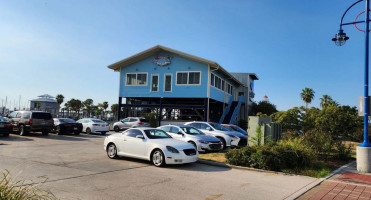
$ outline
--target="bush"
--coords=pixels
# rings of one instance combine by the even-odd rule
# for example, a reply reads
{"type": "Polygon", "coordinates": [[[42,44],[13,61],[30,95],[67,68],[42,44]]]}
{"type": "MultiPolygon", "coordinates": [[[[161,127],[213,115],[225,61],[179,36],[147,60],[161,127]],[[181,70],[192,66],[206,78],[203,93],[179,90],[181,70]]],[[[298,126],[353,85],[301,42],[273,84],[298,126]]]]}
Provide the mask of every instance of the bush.
{"type": "Polygon", "coordinates": [[[145,118],[149,121],[151,127],[157,127],[157,123],[156,114],[154,113],[146,113],[141,116],[145,118]]]}
{"type": "Polygon", "coordinates": [[[291,169],[296,171],[302,168],[308,167],[312,166],[316,159],[315,155],[307,146],[303,145],[303,139],[295,139],[293,140],[281,141],[277,143],[270,143],[266,145],[260,146],[252,146],[246,147],[239,149],[233,149],[226,153],[227,163],[235,165],[244,166],[262,169],[280,171],[287,169],[291,169]]]}

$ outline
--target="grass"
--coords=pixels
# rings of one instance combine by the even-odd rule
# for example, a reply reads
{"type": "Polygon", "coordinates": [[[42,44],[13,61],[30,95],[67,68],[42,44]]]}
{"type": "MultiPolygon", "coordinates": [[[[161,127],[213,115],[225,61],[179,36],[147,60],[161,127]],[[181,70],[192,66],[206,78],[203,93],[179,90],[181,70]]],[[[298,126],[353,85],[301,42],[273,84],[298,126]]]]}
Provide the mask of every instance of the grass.
{"type": "Polygon", "coordinates": [[[6,170],[2,173],[2,177],[0,177],[0,200],[21,200],[25,199],[30,200],[49,200],[56,199],[56,198],[51,192],[38,188],[37,185],[29,184],[25,184],[25,180],[17,181],[13,181],[10,176],[10,171],[6,170]]]}
{"type": "Polygon", "coordinates": [[[224,163],[226,163],[225,152],[226,154],[225,150],[224,152],[219,152],[203,154],[199,154],[199,159],[207,160],[212,161],[224,163]]]}

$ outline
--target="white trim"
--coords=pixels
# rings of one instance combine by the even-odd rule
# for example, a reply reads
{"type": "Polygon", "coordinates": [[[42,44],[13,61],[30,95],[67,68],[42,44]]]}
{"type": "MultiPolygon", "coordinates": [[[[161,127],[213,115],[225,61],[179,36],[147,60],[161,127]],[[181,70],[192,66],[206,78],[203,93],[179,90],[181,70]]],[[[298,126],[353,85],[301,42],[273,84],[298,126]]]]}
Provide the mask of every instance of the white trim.
{"type": "Polygon", "coordinates": [[[127,72],[129,73],[125,73],[125,86],[148,86],[148,81],[149,83],[148,78],[148,72],[127,72]],[[127,82],[127,75],[130,74],[134,74],[136,75],[135,79],[136,83],[131,85],[128,85],[127,82]],[[146,74],[146,84],[138,84],[137,75],[140,74],[146,74]]]}
{"type": "Polygon", "coordinates": [[[231,91],[232,94],[231,94],[226,91],[226,88],[227,84],[231,86],[232,89],[233,87],[233,85],[228,82],[224,79],[217,75],[213,73],[210,73],[210,82],[211,80],[211,74],[215,75],[214,76],[214,85],[211,85],[209,81],[208,85],[213,87],[220,91],[221,91],[233,96],[233,91],[232,93],[231,91]],[[217,77],[222,80],[221,81],[220,83],[222,88],[222,81],[224,81],[224,88],[220,89],[215,86],[216,78],[217,77]]]}
{"type": "Polygon", "coordinates": [[[172,79],[173,75],[172,73],[165,73],[164,75],[164,79],[163,92],[172,92],[172,85],[173,77],[172,79]],[[166,85],[166,81],[165,83],[166,79],[166,76],[169,75],[170,75],[171,79],[170,86],[171,86],[171,90],[169,91],[165,91],[166,85]]]}
{"type": "Polygon", "coordinates": [[[208,65],[208,74],[207,85],[206,83],[207,87],[207,98],[210,98],[210,84],[211,76],[210,69],[210,65],[208,65]]]}
{"type": "Polygon", "coordinates": [[[176,76],[175,85],[178,86],[197,86],[201,85],[202,76],[202,72],[200,71],[176,71],[176,76]],[[189,73],[200,73],[199,80],[199,84],[189,84],[189,73]],[[178,84],[177,81],[177,76],[178,78],[177,74],[180,73],[187,73],[187,83],[185,84],[178,84]]]}
{"type": "Polygon", "coordinates": [[[158,74],[151,74],[150,90],[150,92],[159,92],[159,91],[160,83],[159,85],[160,81],[160,75],[158,74]],[[157,76],[158,77],[158,81],[157,79],[158,83],[156,84],[158,84],[157,89],[157,91],[152,91],[152,86],[153,76],[157,76]]]}

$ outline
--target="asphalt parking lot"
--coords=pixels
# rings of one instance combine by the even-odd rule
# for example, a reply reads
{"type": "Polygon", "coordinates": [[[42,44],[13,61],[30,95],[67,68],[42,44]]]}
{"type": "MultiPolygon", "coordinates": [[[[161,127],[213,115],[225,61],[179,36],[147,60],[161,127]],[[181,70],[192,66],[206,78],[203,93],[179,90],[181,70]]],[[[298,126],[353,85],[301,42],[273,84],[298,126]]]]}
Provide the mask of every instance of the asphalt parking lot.
{"type": "Polygon", "coordinates": [[[31,133],[27,136],[12,134],[7,138],[0,137],[0,170],[8,169],[16,179],[27,179],[33,182],[39,182],[46,181],[40,186],[50,190],[60,199],[167,199],[207,200],[240,199],[290,199],[294,193],[307,186],[318,179],[309,177],[243,170],[205,165],[200,163],[170,166],[163,168],[158,168],[145,161],[127,158],[120,158],[116,160],[109,159],[103,149],[103,143],[105,136],[97,135],[54,135],[44,136],[39,133],[31,133]]]}

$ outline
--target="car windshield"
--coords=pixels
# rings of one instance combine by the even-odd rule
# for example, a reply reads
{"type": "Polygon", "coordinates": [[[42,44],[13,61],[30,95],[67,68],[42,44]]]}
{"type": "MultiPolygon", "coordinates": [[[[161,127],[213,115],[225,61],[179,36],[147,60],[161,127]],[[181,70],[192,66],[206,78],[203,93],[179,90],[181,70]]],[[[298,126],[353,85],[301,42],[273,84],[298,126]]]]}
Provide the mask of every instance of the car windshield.
{"type": "Polygon", "coordinates": [[[205,134],[197,129],[196,129],[192,127],[180,127],[186,134],[193,135],[205,135],[205,134]]]}
{"type": "Polygon", "coordinates": [[[246,131],[245,131],[241,128],[237,126],[230,126],[231,129],[235,131],[241,132],[242,133],[246,133],[246,131]]]}
{"type": "Polygon", "coordinates": [[[148,130],[144,130],[144,131],[146,135],[149,139],[163,139],[172,138],[172,137],[162,130],[152,129],[146,129],[148,130]]]}
{"type": "Polygon", "coordinates": [[[69,123],[75,123],[75,120],[66,118],[62,118],[64,119],[59,119],[60,122],[69,123]]]}
{"type": "Polygon", "coordinates": [[[39,113],[36,112],[32,113],[32,118],[37,119],[43,119],[47,120],[52,119],[52,117],[50,113],[39,113]]]}
{"type": "Polygon", "coordinates": [[[7,122],[7,120],[1,116],[0,117],[0,122],[7,122]]]}
{"type": "Polygon", "coordinates": [[[217,123],[209,123],[211,126],[217,130],[224,131],[228,131],[228,129],[227,129],[221,125],[217,123]]]}
{"type": "Polygon", "coordinates": [[[105,122],[101,120],[93,119],[92,121],[95,123],[105,123],[105,122]]]}

